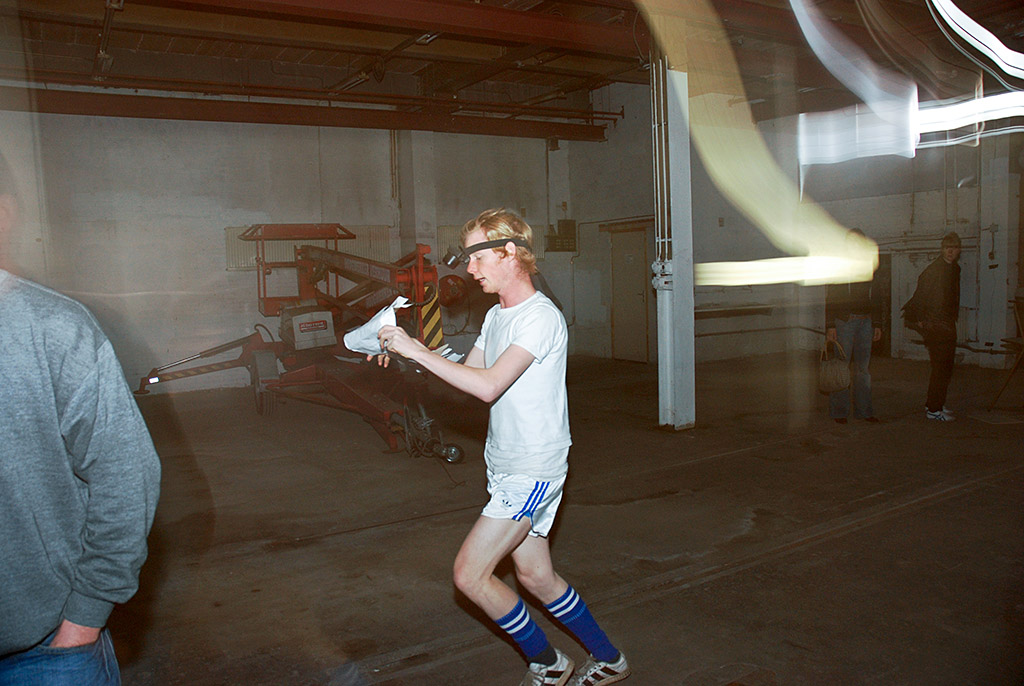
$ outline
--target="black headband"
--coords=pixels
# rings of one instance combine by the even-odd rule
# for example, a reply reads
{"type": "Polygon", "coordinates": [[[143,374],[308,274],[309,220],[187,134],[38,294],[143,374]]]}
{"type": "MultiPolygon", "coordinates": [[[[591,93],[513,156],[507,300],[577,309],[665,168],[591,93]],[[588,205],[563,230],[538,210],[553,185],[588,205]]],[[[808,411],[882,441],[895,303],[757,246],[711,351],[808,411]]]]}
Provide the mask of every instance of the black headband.
{"type": "Polygon", "coordinates": [[[509,237],[477,243],[460,249],[457,255],[451,250],[444,260],[449,267],[453,267],[460,262],[468,262],[470,255],[483,249],[502,247],[510,242],[520,247],[531,250],[531,247],[526,240],[516,237],[509,237]]]}
{"type": "Polygon", "coordinates": [[[530,245],[524,240],[520,238],[512,237],[486,241],[472,245],[462,249],[463,255],[468,256],[475,252],[488,248],[494,248],[501,247],[510,242],[520,247],[530,249],[530,245]]]}

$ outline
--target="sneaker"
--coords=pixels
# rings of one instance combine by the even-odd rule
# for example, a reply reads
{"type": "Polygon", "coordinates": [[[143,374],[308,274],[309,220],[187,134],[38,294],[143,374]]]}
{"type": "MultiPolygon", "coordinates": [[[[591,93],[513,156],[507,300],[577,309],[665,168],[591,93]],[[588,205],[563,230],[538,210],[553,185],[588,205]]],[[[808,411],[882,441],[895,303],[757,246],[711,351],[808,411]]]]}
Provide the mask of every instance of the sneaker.
{"type": "Polygon", "coordinates": [[[624,655],[620,653],[618,659],[611,663],[600,661],[590,656],[585,664],[579,669],[571,682],[571,686],[602,686],[618,682],[628,677],[631,671],[624,655]]]}
{"type": "Polygon", "coordinates": [[[557,658],[554,665],[546,665],[530,662],[527,673],[519,686],[564,686],[572,676],[575,665],[574,661],[556,648],[555,651],[557,658]]]}
{"type": "Polygon", "coordinates": [[[948,414],[943,410],[938,411],[926,411],[926,415],[927,419],[931,420],[947,422],[951,422],[955,419],[952,414],[948,414]]]}

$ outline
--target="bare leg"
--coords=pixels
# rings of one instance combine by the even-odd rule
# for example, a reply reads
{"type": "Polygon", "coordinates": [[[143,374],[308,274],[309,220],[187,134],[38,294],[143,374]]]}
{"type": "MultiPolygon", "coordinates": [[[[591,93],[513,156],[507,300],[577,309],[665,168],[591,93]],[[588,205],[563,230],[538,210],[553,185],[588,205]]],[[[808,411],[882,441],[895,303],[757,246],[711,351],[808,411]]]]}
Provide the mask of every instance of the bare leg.
{"type": "Polygon", "coordinates": [[[563,595],[569,586],[555,571],[551,561],[549,544],[547,538],[527,536],[525,540],[511,553],[515,565],[517,578],[529,592],[546,605],[551,603],[563,595]]]}
{"type": "Polygon", "coordinates": [[[456,587],[487,614],[492,619],[496,620],[507,614],[518,603],[518,594],[492,574],[500,561],[519,547],[528,536],[530,525],[528,520],[517,521],[497,519],[481,516],[467,536],[455,560],[453,576],[456,587]]]}

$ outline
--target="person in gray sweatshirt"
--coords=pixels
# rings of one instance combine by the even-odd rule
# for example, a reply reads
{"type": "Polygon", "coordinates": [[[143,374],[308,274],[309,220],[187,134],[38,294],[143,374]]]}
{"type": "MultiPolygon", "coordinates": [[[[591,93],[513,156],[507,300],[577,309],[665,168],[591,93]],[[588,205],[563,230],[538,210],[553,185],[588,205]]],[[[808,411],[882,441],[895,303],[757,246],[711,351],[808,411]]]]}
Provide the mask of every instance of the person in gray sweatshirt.
{"type": "Polygon", "coordinates": [[[159,495],[160,463],[144,421],[133,398],[112,347],[93,315],[81,303],[6,271],[5,244],[18,218],[18,198],[8,165],[0,155],[0,517],[0,686],[107,686],[120,684],[119,670],[106,622],[115,604],[127,601],[137,591],[139,571],[147,555],[147,539],[159,495]]]}

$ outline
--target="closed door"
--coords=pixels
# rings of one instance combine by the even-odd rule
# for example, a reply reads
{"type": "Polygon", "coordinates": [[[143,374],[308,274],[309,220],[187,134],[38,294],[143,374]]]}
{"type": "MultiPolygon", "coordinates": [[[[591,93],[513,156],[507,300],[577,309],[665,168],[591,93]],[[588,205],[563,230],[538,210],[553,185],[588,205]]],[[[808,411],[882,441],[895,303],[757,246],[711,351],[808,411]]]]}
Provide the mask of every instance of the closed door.
{"type": "Polygon", "coordinates": [[[647,256],[647,236],[645,230],[611,233],[612,339],[612,355],[613,359],[648,362],[648,294],[651,276],[647,256]]]}

